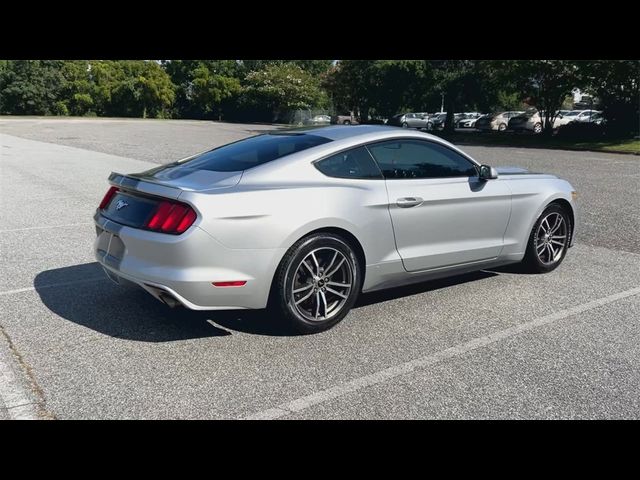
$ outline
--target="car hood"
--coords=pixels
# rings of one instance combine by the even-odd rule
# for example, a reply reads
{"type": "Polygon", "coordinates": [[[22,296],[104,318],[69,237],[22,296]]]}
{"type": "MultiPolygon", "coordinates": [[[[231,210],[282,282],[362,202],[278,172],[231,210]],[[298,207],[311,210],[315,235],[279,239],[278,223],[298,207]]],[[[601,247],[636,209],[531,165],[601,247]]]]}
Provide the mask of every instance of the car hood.
{"type": "Polygon", "coordinates": [[[523,174],[532,173],[527,169],[520,167],[510,166],[506,166],[508,167],[495,167],[499,174],[523,174]]]}

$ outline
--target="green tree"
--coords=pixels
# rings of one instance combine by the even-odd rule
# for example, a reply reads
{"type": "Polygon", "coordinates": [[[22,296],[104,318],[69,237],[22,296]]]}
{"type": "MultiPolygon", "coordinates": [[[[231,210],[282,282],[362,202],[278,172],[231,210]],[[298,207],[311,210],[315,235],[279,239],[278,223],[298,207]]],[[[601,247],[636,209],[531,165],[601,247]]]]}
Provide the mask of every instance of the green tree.
{"type": "Polygon", "coordinates": [[[64,80],[60,70],[63,62],[52,60],[8,60],[0,70],[0,112],[8,114],[29,115],[45,115],[65,113],[58,103],[64,80]]]}
{"type": "Polygon", "coordinates": [[[220,120],[222,117],[223,108],[228,105],[230,100],[236,97],[239,93],[241,89],[240,82],[237,78],[218,74],[208,66],[203,64],[194,70],[193,74],[191,96],[191,100],[197,104],[206,117],[210,114],[217,114],[220,120]]]}
{"type": "Polygon", "coordinates": [[[575,61],[561,60],[531,60],[519,61],[508,61],[496,62],[495,67],[501,72],[501,76],[516,86],[521,93],[521,98],[527,99],[527,103],[536,107],[541,114],[543,122],[543,130],[545,134],[551,135],[553,131],[553,124],[558,111],[562,106],[564,100],[576,86],[580,86],[581,81],[578,70],[578,66],[575,61]]]}
{"type": "Polygon", "coordinates": [[[142,117],[165,117],[175,98],[174,86],[170,78],[161,66],[156,61],[127,61],[105,61],[91,62],[92,79],[95,83],[94,100],[98,106],[101,114],[113,116],[142,117]]]}
{"type": "Polygon", "coordinates": [[[196,118],[210,117],[215,115],[221,116],[223,109],[229,109],[233,107],[240,90],[240,81],[243,76],[243,69],[239,62],[232,60],[173,60],[164,62],[163,66],[176,87],[176,100],[175,104],[177,115],[181,117],[196,118]]]}
{"type": "Polygon", "coordinates": [[[61,91],[61,101],[65,106],[66,110],[72,115],[81,116],[94,112],[95,106],[94,98],[95,92],[95,83],[92,78],[90,62],[83,60],[73,60],[71,61],[65,61],[62,66],[62,74],[64,81],[61,91]]]}
{"type": "Polygon", "coordinates": [[[598,60],[579,63],[580,76],[586,91],[595,95],[600,100],[603,112],[606,119],[608,132],[613,135],[631,136],[640,134],[640,60],[598,60]]]}
{"type": "MultiPolygon", "coordinates": [[[[491,85],[490,80],[487,76],[484,66],[481,62],[473,60],[439,60],[430,62],[433,72],[435,87],[444,97],[444,105],[447,113],[444,130],[450,132],[454,131],[454,112],[463,110],[470,104],[484,103],[478,101],[483,93],[483,87],[491,85]]],[[[483,102],[487,104],[487,99],[483,102]]]]}
{"type": "Polygon", "coordinates": [[[326,94],[320,87],[319,80],[299,66],[292,63],[270,64],[260,70],[251,72],[245,77],[243,91],[247,104],[255,109],[256,113],[264,115],[269,113],[274,121],[283,120],[287,114],[293,110],[302,109],[308,109],[325,106],[327,102],[326,94]]]}

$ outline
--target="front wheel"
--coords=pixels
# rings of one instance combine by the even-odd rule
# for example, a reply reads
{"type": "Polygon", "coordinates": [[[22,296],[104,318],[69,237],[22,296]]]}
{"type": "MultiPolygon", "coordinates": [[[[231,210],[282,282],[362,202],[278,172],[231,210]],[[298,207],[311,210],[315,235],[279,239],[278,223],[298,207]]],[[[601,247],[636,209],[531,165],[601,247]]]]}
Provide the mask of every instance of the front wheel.
{"type": "Polygon", "coordinates": [[[568,214],[564,208],[557,204],[551,204],[544,211],[536,222],[530,234],[525,256],[522,263],[526,270],[535,273],[544,273],[552,271],[560,265],[566,255],[571,235],[571,226],[568,214]]]}
{"type": "Polygon", "coordinates": [[[540,123],[536,123],[534,126],[533,130],[534,134],[540,134],[542,131],[542,124],[540,123]]]}
{"type": "Polygon", "coordinates": [[[403,122],[402,124],[402,128],[408,128],[408,124],[407,122],[403,122]]]}
{"type": "Polygon", "coordinates": [[[299,333],[315,333],[328,329],[344,318],[355,303],[360,291],[362,272],[353,248],[342,238],[334,234],[320,233],[301,239],[291,247],[281,262],[274,281],[273,302],[276,311],[299,333]]]}
{"type": "Polygon", "coordinates": [[[507,127],[508,126],[504,123],[500,123],[498,127],[498,131],[502,132],[506,131],[507,127]]]}
{"type": "Polygon", "coordinates": [[[343,123],[343,125],[349,125],[352,123],[348,120],[344,120],[343,123]]]}

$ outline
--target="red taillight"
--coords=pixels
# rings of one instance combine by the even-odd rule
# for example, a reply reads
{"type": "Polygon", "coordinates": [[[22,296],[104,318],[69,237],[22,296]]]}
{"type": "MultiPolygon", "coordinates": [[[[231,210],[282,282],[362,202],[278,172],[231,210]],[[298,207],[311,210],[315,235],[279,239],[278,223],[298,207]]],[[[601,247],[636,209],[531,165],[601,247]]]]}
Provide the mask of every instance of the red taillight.
{"type": "Polygon", "coordinates": [[[118,190],[118,188],[114,186],[111,186],[103,198],[99,206],[100,210],[104,209],[109,203],[115,194],[118,190]]]}
{"type": "Polygon", "coordinates": [[[244,281],[223,281],[219,282],[212,282],[213,285],[217,287],[238,287],[243,286],[248,282],[244,281]]]}
{"type": "Polygon", "coordinates": [[[151,230],[158,231],[163,233],[180,234],[187,230],[194,222],[197,216],[194,210],[188,205],[181,203],[166,201],[161,201],[158,205],[154,213],[146,224],[145,227],[151,230]]]}

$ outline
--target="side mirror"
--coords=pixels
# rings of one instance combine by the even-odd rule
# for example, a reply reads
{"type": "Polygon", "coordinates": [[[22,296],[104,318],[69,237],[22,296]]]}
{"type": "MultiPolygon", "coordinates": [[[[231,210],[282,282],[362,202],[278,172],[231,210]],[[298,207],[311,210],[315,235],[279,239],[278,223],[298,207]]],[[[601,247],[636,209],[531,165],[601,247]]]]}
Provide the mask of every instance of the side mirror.
{"type": "Polygon", "coordinates": [[[498,173],[496,169],[487,165],[481,165],[480,167],[480,171],[479,176],[480,180],[485,180],[494,179],[498,178],[498,173]]]}

